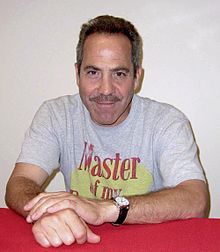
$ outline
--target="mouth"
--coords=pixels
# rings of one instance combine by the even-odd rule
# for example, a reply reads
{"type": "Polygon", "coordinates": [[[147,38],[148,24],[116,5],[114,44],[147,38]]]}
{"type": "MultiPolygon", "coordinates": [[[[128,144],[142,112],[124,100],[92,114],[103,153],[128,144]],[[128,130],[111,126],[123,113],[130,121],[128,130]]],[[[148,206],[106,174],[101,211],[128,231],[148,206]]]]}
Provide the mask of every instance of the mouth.
{"type": "Polygon", "coordinates": [[[96,107],[100,109],[100,113],[104,108],[104,112],[105,110],[106,112],[110,110],[111,110],[111,112],[114,107],[116,103],[117,102],[95,102],[96,106],[96,107]]]}
{"type": "Polygon", "coordinates": [[[99,101],[95,102],[99,105],[112,105],[116,103],[117,102],[97,102],[99,101]]]}

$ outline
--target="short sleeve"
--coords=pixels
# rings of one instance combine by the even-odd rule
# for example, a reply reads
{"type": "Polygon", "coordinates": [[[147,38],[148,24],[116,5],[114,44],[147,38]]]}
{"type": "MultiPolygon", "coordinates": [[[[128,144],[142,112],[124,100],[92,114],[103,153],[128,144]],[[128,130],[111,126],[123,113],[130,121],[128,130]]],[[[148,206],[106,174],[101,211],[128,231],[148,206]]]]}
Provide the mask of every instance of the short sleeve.
{"type": "Polygon", "coordinates": [[[23,162],[32,164],[40,166],[42,168],[50,175],[52,171],[60,166],[59,163],[60,153],[58,139],[56,132],[56,124],[49,104],[46,102],[41,105],[41,106],[37,112],[30,126],[25,135],[20,154],[16,162],[23,162]]]}
{"type": "Polygon", "coordinates": [[[205,179],[202,167],[198,157],[198,151],[190,124],[186,118],[181,120],[176,120],[170,123],[163,132],[160,136],[160,140],[158,141],[160,152],[159,150],[158,160],[161,176],[163,180],[163,185],[166,187],[173,187],[182,182],[188,180],[192,179],[205,180],[205,179]]]}

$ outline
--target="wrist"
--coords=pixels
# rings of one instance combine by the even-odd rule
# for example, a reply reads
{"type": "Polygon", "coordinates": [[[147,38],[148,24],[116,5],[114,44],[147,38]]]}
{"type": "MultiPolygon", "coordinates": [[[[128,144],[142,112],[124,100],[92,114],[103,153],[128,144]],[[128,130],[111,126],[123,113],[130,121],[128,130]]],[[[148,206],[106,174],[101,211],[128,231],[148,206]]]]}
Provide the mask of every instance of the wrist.
{"type": "Polygon", "coordinates": [[[101,212],[103,223],[109,222],[110,223],[115,222],[117,219],[119,214],[119,210],[115,204],[113,200],[105,200],[107,201],[102,201],[102,210],[101,212]]]}

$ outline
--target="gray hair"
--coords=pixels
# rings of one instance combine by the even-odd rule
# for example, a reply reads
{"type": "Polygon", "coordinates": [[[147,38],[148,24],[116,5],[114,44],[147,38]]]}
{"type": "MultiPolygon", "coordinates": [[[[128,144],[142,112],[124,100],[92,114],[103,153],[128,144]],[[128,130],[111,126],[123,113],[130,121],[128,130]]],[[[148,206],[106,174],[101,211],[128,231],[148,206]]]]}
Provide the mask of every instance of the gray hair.
{"type": "Polygon", "coordinates": [[[130,40],[132,48],[131,56],[132,55],[131,60],[133,64],[134,70],[134,76],[136,76],[136,72],[138,68],[142,65],[142,57],[143,53],[142,48],[142,40],[138,32],[132,23],[122,18],[107,15],[103,15],[90,20],[82,25],[81,30],[79,36],[79,40],[77,45],[76,50],[77,63],[79,71],[82,63],[83,57],[83,49],[86,38],[90,35],[95,33],[114,34],[122,34],[126,36],[130,40]]]}

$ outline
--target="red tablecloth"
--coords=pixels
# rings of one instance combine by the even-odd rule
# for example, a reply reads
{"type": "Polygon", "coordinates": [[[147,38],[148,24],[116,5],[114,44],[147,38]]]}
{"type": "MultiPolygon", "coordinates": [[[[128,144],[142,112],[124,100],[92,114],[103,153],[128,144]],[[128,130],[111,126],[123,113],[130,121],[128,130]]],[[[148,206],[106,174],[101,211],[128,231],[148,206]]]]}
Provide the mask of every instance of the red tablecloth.
{"type": "Polygon", "coordinates": [[[0,251],[71,251],[94,251],[98,252],[119,251],[124,251],[128,252],[133,251],[144,251],[183,252],[220,252],[220,219],[193,219],[181,221],[176,221],[159,224],[137,225],[123,225],[119,227],[112,226],[111,224],[105,224],[101,226],[90,226],[94,231],[101,236],[101,242],[98,244],[82,244],[84,245],[73,244],[69,246],[63,245],[58,248],[50,248],[46,249],[41,247],[34,239],[31,229],[32,225],[27,223],[24,219],[9,209],[1,208],[0,211],[0,251]]]}

